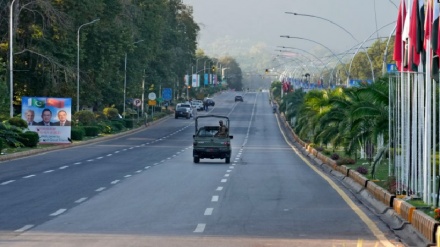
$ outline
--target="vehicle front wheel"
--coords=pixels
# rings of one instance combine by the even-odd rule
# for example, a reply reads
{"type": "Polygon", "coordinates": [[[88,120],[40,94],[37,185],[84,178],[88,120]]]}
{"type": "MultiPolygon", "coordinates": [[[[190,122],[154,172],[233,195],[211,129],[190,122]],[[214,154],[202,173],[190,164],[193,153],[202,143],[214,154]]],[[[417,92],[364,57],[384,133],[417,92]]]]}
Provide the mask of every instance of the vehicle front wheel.
{"type": "Polygon", "coordinates": [[[194,161],[193,159],[194,163],[199,163],[200,162],[200,158],[198,157],[194,157],[194,161]]]}
{"type": "Polygon", "coordinates": [[[225,163],[228,164],[230,163],[230,158],[228,157],[226,158],[225,159],[225,163]]]}

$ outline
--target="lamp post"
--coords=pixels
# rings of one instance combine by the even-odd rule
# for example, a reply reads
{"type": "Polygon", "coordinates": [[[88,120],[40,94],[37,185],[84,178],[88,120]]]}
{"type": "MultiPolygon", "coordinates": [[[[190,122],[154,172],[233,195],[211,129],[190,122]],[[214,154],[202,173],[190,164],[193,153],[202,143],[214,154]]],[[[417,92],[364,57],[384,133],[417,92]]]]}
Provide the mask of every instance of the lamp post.
{"type": "Polygon", "coordinates": [[[100,20],[99,18],[90,22],[83,24],[78,28],[77,33],[77,103],[76,110],[78,113],[79,109],[79,91],[80,83],[79,85],[80,79],[79,63],[80,47],[79,39],[80,33],[80,29],[84,26],[92,24],[100,20]]]}
{"type": "MultiPolygon", "coordinates": [[[[292,14],[298,16],[302,16],[320,19],[323,20],[324,20],[338,27],[348,34],[358,43],[360,42],[353,36],[354,35],[340,25],[328,19],[321,17],[313,15],[296,13],[294,12],[284,12],[287,14],[292,14]]],[[[374,82],[374,70],[372,62],[370,57],[366,49],[364,47],[364,50],[368,60],[369,60],[371,72],[372,74],[373,80],[374,82]]],[[[348,74],[348,79],[349,81],[350,74],[348,74]]]]}
{"type": "Polygon", "coordinates": [[[10,116],[12,119],[13,115],[13,66],[13,7],[15,0],[12,0],[9,10],[9,70],[10,90],[10,116]]]}
{"type": "Polygon", "coordinates": [[[345,28],[330,20],[325,18],[313,15],[306,14],[302,14],[293,12],[284,12],[287,14],[292,14],[298,16],[302,16],[315,18],[319,19],[324,20],[333,24],[337,26],[343,30],[348,34],[357,42],[358,42],[356,38],[347,30],[345,28]]]}
{"type": "MultiPolygon", "coordinates": [[[[124,80],[123,101],[123,113],[125,119],[126,99],[126,85],[127,65],[127,52],[125,52],[124,67],[124,80]]],[[[144,41],[145,40],[140,40],[133,43],[131,44],[136,44],[144,41]]],[[[143,104],[144,104],[143,100],[142,103],[143,104]]]]}
{"type": "MultiPolygon", "coordinates": [[[[315,43],[322,46],[328,50],[333,54],[333,56],[337,58],[341,65],[344,65],[340,59],[333,51],[326,46],[318,42],[313,40],[300,37],[295,37],[287,35],[282,35],[279,37],[287,38],[291,38],[305,40],[315,43]]],[[[349,75],[349,73],[346,71],[347,78],[349,75]]],[[[345,68],[344,66],[345,71],[346,69],[345,68]]]]}
{"type": "MultiPolygon", "coordinates": [[[[316,71],[317,72],[321,74],[322,74],[322,70],[320,70],[313,64],[313,60],[306,56],[300,53],[295,53],[291,51],[287,50],[274,50],[276,51],[299,55],[303,57],[309,61],[311,66],[313,66],[316,71]]],[[[300,63],[300,65],[302,60],[298,59],[300,58],[291,57],[292,61],[293,59],[297,59],[300,63]]],[[[303,62],[304,66],[309,67],[308,64],[303,62]]]]}

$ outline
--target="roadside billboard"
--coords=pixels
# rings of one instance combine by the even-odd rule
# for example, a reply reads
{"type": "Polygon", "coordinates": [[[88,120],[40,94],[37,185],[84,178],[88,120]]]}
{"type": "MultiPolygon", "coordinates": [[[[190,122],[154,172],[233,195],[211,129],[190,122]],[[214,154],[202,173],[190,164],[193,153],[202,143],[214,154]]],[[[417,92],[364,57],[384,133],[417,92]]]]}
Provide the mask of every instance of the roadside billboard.
{"type": "Polygon", "coordinates": [[[28,123],[29,130],[37,132],[39,136],[39,144],[70,143],[71,133],[71,98],[60,98],[38,97],[22,97],[22,119],[28,123]]]}

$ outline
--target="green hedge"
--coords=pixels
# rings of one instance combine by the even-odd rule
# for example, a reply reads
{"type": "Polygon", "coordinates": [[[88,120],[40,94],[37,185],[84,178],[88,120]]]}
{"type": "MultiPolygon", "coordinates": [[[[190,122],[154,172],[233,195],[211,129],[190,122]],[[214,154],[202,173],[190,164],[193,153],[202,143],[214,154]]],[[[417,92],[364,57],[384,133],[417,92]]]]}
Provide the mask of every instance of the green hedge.
{"type": "Polygon", "coordinates": [[[115,131],[119,131],[123,130],[125,126],[124,127],[124,123],[125,122],[121,121],[117,120],[119,121],[113,121],[111,122],[112,128],[115,131]]]}
{"type": "Polygon", "coordinates": [[[134,127],[134,121],[131,119],[124,119],[123,122],[124,120],[124,124],[126,128],[130,128],[130,129],[134,127]]]}
{"type": "Polygon", "coordinates": [[[74,140],[83,140],[83,139],[85,135],[85,131],[83,127],[72,127],[71,130],[71,139],[74,140]]]}
{"type": "Polygon", "coordinates": [[[100,131],[99,127],[95,126],[83,126],[85,133],[84,131],[86,137],[87,136],[92,136],[90,137],[98,136],[100,132],[100,131]]]}
{"type": "Polygon", "coordinates": [[[26,121],[18,117],[12,117],[14,118],[10,118],[8,121],[9,124],[17,127],[23,128],[27,128],[28,126],[26,121]]]}
{"type": "Polygon", "coordinates": [[[20,133],[19,136],[19,141],[26,147],[36,147],[39,141],[39,136],[37,132],[31,131],[26,131],[28,132],[20,133]]]}
{"type": "Polygon", "coordinates": [[[84,110],[77,112],[74,115],[74,120],[79,122],[79,125],[82,126],[91,126],[97,123],[96,122],[96,121],[94,113],[90,111],[84,110]]]}

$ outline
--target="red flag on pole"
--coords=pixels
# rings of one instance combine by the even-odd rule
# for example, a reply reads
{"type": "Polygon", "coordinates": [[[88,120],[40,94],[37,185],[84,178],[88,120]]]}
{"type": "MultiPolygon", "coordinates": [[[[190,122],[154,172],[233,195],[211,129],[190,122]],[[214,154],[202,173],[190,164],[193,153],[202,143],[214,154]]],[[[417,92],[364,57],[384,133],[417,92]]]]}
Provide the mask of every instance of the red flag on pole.
{"type": "Polygon", "coordinates": [[[398,12],[397,24],[395,34],[394,49],[393,58],[395,62],[396,60],[396,64],[398,71],[403,71],[403,65],[402,67],[403,57],[403,50],[405,46],[405,41],[403,41],[402,33],[403,33],[404,22],[406,15],[406,11],[405,0],[401,0],[401,1],[398,12]]]}
{"type": "Polygon", "coordinates": [[[413,3],[411,7],[410,23],[409,32],[409,70],[418,71],[418,66],[420,63],[420,57],[423,52],[424,34],[423,26],[424,22],[424,0],[413,0],[413,3]]]}

